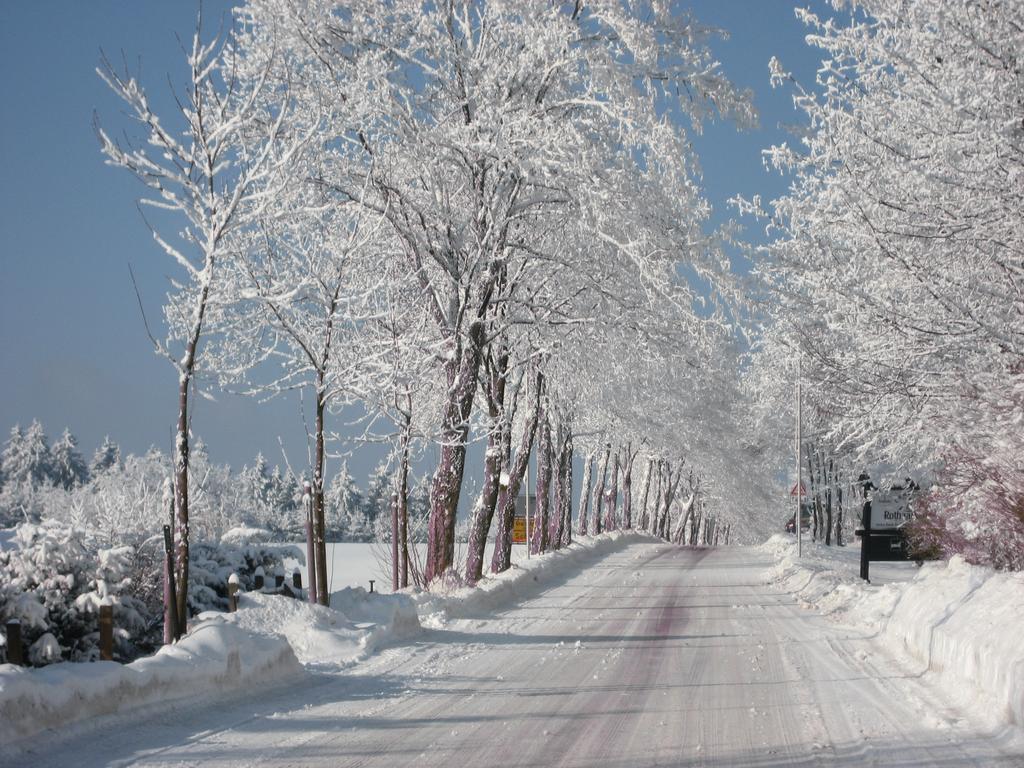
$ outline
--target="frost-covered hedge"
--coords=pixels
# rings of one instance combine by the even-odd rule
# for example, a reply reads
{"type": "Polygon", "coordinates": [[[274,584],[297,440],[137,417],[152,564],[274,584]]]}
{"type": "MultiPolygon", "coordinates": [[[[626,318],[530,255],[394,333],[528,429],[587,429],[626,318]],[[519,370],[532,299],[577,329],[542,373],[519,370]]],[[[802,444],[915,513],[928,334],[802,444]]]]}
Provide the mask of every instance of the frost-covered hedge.
{"type": "MultiPolygon", "coordinates": [[[[162,556],[153,539],[137,545],[105,546],[110,536],[90,528],[51,522],[18,525],[12,540],[0,549],[0,622],[19,620],[29,663],[39,666],[58,661],[90,661],[99,658],[98,611],[104,599],[113,606],[115,659],[129,660],[154,650],[162,638],[162,556]]],[[[244,586],[251,588],[257,566],[271,572],[283,565],[283,558],[304,559],[298,548],[238,540],[193,544],[190,572],[189,605],[193,612],[226,608],[226,578],[235,571],[244,586]]],[[[0,661],[6,661],[6,637],[0,632],[0,661]]]]}

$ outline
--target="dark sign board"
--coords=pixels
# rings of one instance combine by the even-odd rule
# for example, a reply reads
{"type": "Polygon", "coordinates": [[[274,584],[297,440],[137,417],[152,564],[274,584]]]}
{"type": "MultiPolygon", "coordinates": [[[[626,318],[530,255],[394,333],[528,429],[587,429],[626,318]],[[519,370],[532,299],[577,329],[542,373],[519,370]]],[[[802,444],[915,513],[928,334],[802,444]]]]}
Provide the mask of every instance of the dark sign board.
{"type": "Polygon", "coordinates": [[[865,502],[862,513],[862,528],[855,532],[861,539],[860,577],[869,582],[869,565],[870,561],[889,562],[918,560],[910,554],[908,538],[903,526],[913,518],[912,506],[913,494],[912,490],[894,489],[889,491],[876,491],[869,500],[865,502]]]}

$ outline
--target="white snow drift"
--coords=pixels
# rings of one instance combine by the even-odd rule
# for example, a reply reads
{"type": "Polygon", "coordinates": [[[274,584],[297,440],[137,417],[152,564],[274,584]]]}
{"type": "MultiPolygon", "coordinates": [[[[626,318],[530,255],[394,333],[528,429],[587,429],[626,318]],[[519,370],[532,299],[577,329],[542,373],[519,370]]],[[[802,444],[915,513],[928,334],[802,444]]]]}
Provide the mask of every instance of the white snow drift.
{"type": "Polygon", "coordinates": [[[350,587],[331,594],[331,609],[282,596],[243,593],[237,614],[206,612],[198,616],[188,635],[175,645],[163,647],[156,655],[124,665],[111,662],[57,664],[29,670],[8,664],[0,665],[0,742],[8,742],[45,729],[96,716],[132,710],[148,705],[285,682],[305,675],[304,665],[348,666],[366,658],[379,647],[408,638],[421,630],[421,623],[438,627],[450,618],[499,609],[527,597],[547,583],[578,571],[581,567],[646,536],[642,534],[615,532],[576,541],[568,548],[518,563],[502,574],[487,576],[476,588],[463,587],[433,592],[421,591],[384,595],[350,587]]]}
{"type": "MultiPolygon", "coordinates": [[[[1002,722],[1024,726],[1024,580],[1024,573],[998,572],[986,567],[972,566],[957,556],[946,562],[925,563],[919,570],[903,571],[910,579],[871,586],[858,579],[859,547],[853,546],[843,549],[807,546],[802,557],[797,560],[793,537],[778,535],[762,546],[779,560],[766,576],[807,605],[843,623],[875,632],[877,640],[899,654],[907,654],[955,698],[974,702],[976,710],[992,712],[1002,722]]],[[[890,566],[873,563],[871,568],[883,575],[890,566]]]]}

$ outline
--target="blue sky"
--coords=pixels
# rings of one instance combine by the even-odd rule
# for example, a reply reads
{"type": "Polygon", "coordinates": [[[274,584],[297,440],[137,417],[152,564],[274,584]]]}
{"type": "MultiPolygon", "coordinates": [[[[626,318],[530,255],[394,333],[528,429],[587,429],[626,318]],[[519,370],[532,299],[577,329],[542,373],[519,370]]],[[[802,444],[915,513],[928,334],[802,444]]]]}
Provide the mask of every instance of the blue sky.
{"type": "MultiPolygon", "coordinates": [[[[169,448],[175,411],[175,375],[167,362],[156,357],[146,336],[127,267],[132,263],[149,317],[158,316],[169,264],[153,243],[135,205],[141,186],[126,173],[104,166],[92,126],[94,111],[107,127],[124,126],[120,105],[95,73],[101,49],[115,62],[124,54],[133,69],[141,63],[142,80],[153,96],[168,98],[167,76],[179,82],[186,70],[176,34],[188,43],[195,23],[195,2],[35,0],[0,5],[0,165],[0,431],[39,418],[52,438],[68,425],[88,455],[108,433],[128,452],[141,453],[151,445],[169,448]]],[[[771,198],[783,191],[785,182],[762,168],[760,150],[787,137],[782,126],[796,122],[789,93],[769,89],[768,60],[774,54],[805,83],[813,81],[819,53],[804,44],[805,28],[794,18],[792,0],[695,0],[689,4],[697,20],[729,30],[731,38],[712,45],[727,74],[737,85],[754,89],[762,127],[738,135],[731,125],[712,125],[694,141],[704,173],[703,185],[721,217],[726,199],[738,193],[771,198]]],[[[273,464],[281,461],[280,437],[293,463],[305,463],[304,435],[295,399],[262,404],[229,395],[219,395],[216,403],[197,401],[192,429],[205,440],[213,459],[240,467],[261,450],[273,464]]],[[[231,2],[204,0],[205,28],[214,31],[231,2]]],[[[376,458],[363,456],[350,463],[357,477],[366,475],[376,458]]],[[[821,1],[799,3],[821,9],[821,1]]]]}

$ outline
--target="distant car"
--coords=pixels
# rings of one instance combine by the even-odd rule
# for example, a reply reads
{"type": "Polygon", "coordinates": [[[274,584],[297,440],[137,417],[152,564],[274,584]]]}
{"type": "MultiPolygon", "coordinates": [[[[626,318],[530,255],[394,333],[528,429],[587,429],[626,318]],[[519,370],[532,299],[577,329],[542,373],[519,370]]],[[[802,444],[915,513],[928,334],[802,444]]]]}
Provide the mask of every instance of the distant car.
{"type": "MultiPolygon", "coordinates": [[[[801,526],[802,530],[810,530],[811,526],[811,510],[807,504],[801,506],[801,526]]],[[[794,521],[795,514],[786,521],[785,529],[787,533],[796,533],[794,521]]]]}

